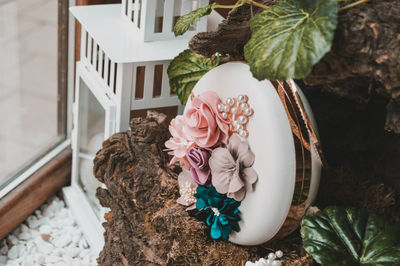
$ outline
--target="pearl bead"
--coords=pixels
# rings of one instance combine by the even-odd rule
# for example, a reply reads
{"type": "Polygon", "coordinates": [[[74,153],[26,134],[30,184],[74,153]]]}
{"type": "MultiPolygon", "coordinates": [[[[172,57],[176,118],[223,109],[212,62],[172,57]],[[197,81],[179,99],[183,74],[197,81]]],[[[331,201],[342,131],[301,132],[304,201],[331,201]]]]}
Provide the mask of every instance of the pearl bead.
{"type": "Polygon", "coordinates": [[[277,258],[281,258],[283,256],[283,252],[280,250],[279,250],[275,252],[275,254],[277,258]]]}
{"type": "Polygon", "coordinates": [[[220,103],[219,102],[218,107],[219,112],[223,112],[224,108],[224,105],[220,103]]]}
{"type": "Polygon", "coordinates": [[[234,104],[234,100],[231,98],[227,98],[226,100],[226,104],[230,106],[232,106],[234,104]]]}
{"type": "Polygon", "coordinates": [[[273,253],[269,253],[268,255],[268,259],[274,260],[276,257],[277,256],[273,253]]]}
{"type": "Polygon", "coordinates": [[[224,112],[221,114],[221,116],[223,119],[227,119],[228,118],[228,114],[224,112]]]}
{"type": "Polygon", "coordinates": [[[235,130],[239,132],[239,131],[243,129],[243,126],[239,124],[236,124],[235,126],[235,130]]]}
{"type": "Polygon", "coordinates": [[[281,261],[277,260],[273,261],[272,260],[271,266],[281,266],[281,261]]]}
{"type": "Polygon", "coordinates": [[[239,103],[243,103],[247,102],[248,98],[247,99],[247,95],[239,95],[238,98],[239,103]]]}
{"type": "Polygon", "coordinates": [[[225,112],[229,112],[230,108],[228,105],[224,105],[223,110],[225,112]]]}
{"type": "Polygon", "coordinates": [[[244,116],[239,116],[238,120],[239,124],[246,124],[247,122],[247,118],[244,116]]]}
{"type": "Polygon", "coordinates": [[[231,113],[234,114],[238,113],[237,112],[237,108],[236,107],[232,107],[231,109],[231,113]]]}
{"type": "Polygon", "coordinates": [[[247,103],[241,103],[240,106],[241,110],[244,110],[250,107],[249,106],[247,103]]]}
{"type": "Polygon", "coordinates": [[[248,108],[244,110],[244,114],[248,116],[251,116],[253,114],[253,110],[250,108],[248,108]]]}
{"type": "Polygon", "coordinates": [[[242,129],[240,130],[239,131],[239,135],[242,137],[247,137],[247,131],[246,131],[242,129]]]}

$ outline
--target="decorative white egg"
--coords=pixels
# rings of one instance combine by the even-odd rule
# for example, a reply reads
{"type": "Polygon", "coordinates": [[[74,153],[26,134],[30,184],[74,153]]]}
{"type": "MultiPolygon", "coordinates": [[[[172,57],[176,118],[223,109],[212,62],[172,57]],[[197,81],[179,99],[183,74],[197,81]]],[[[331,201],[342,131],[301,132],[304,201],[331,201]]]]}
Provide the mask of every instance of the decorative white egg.
{"type": "MultiPolygon", "coordinates": [[[[306,210],[315,199],[319,183],[321,164],[313,143],[309,140],[309,159],[299,156],[297,151],[299,146],[291,126],[288,115],[273,83],[267,80],[259,81],[253,77],[248,65],[242,62],[230,62],[217,67],[205,74],[198,82],[194,88],[192,94],[196,95],[209,90],[214,90],[223,101],[230,98],[237,98],[239,103],[247,103],[246,108],[251,107],[252,116],[248,118],[247,133],[242,136],[246,139],[255,155],[255,160],[253,167],[258,175],[258,179],[254,186],[254,191],[247,193],[239,208],[241,214],[240,231],[231,233],[229,237],[230,242],[242,245],[257,245],[266,242],[279,235],[286,235],[295,229],[306,210]],[[305,171],[298,171],[302,166],[305,171]],[[303,194],[303,200],[298,194],[303,194]]],[[[316,126],[311,109],[300,89],[297,87],[299,96],[302,100],[304,107],[314,130],[316,126]]],[[[186,109],[192,104],[189,98],[186,109]]],[[[311,138],[308,134],[304,138],[311,138]]],[[[295,86],[294,81],[289,81],[295,86]]]]}

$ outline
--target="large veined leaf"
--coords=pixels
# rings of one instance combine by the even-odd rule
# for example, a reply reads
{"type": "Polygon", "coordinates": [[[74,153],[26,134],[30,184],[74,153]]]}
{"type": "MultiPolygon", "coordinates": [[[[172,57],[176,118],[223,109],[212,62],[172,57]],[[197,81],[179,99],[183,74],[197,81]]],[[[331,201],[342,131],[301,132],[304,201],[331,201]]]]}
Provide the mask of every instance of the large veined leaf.
{"type": "Polygon", "coordinates": [[[304,218],[302,222],[301,233],[303,240],[304,247],[313,257],[319,263],[325,265],[400,265],[400,225],[390,223],[383,218],[365,211],[352,208],[330,207],[326,209],[304,218]]]}
{"type": "Polygon", "coordinates": [[[210,14],[215,4],[211,4],[213,5],[208,5],[204,7],[195,10],[185,15],[180,17],[177,21],[174,27],[174,32],[175,36],[183,35],[197,20],[204,16],[206,16],[210,14]]]}
{"type": "Polygon", "coordinates": [[[186,102],[193,88],[199,79],[206,73],[215,66],[212,60],[192,52],[191,50],[187,49],[179,54],[179,55],[172,60],[167,70],[170,86],[172,89],[178,96],[182,104],[186,104],[186,102]]]}
{"type": "Polygon", "coordinates": [[[275,5],[265,10],[252,18],[251,25],[252,37],[244,48],[245,59],[249,63],[251,72],[258,79],[285,80],[289,78],[304,78],[311,70],[312,66],[318,62],[330,49],[337,23],[337,19],[338,5],[337,0],[281,0],[275,5]]]}

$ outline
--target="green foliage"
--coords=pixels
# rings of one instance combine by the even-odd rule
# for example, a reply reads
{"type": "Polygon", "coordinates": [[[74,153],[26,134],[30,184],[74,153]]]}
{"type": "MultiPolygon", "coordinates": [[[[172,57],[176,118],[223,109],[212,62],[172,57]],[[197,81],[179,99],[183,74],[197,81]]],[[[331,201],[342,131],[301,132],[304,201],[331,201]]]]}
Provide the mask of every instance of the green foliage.
{"type": "Polygon", "coordinates": [[[303,78],[310,72],[313,65],[315,64],[330,50],[337,22],[338,5],[337,0],[281,0],[275,5],[265,10],[252,18],[251,23],[252,36],[248,43],[244,46],[245,59],[249,63],[251,72],[258,79],[285,80],[289,78],[303,78]]]}
{"type": "Polygon", "coordinates": [[[319,263],[325,265],[400,265],[400,225],[390,223],[383,218],[365,211],[352,208],[330,207],[324,210],[304,218],[302,222],[301,233],[303,240],[304,247],[313,257],[319,263]]]}
{"type": "Polygon", "coordinates": [[[193,88],[200,78],[206,73],[210,70],[215,67],[212,60],[210,59],[194,53],[191,50],[187,49],[174,58],[170,64],[167,70],[170,86],[172,89],[178,96],[182,104],[186,104],[186,102],[193,88]]]}
{"type": "Polygon", "coordinates": [[[214,4],[213,4],[195,10],[179,18],[176,23],[174,28],[174,32],[175,36],[183,35],[197,20],[204,16],[206,16],[210,14],[213,9],[214,4]]]}

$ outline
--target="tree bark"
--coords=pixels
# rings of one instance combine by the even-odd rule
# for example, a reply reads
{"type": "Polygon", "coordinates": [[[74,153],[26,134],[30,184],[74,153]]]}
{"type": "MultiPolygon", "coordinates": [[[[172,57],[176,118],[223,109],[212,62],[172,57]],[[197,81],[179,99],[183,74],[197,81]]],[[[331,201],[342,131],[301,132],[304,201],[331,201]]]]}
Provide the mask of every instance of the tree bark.
{"type": "Polygon", "coordinates": [[[257,260],[261,257],[267,256],[271,249],[281,249],[286,254],[285,261],[291,265],[312,265],[312,258],[303,251],[299,235],[295,234],[280,242],[256,247],[241,247],[226,241],[218,241],[212,240],[209,234],[209,228],[189,215],[184,206],[177,204],[178,190],[177,173],[180,169],[168,168],[169,159],[164,151],[164,143],[169,137],[164,115],[150,113],[147,118],[136,118],[132,120],[130,132],[117,133],[103,143],[103,148],[97,153],[94,164],[94,172],[97,179],[106,184],[108,189],[98,189],[97,196],[103,206],[112,209],[106,216],[105,229],[105,246],[98,259],[99,265],[243,265],[248,260],[257,260]]]}

